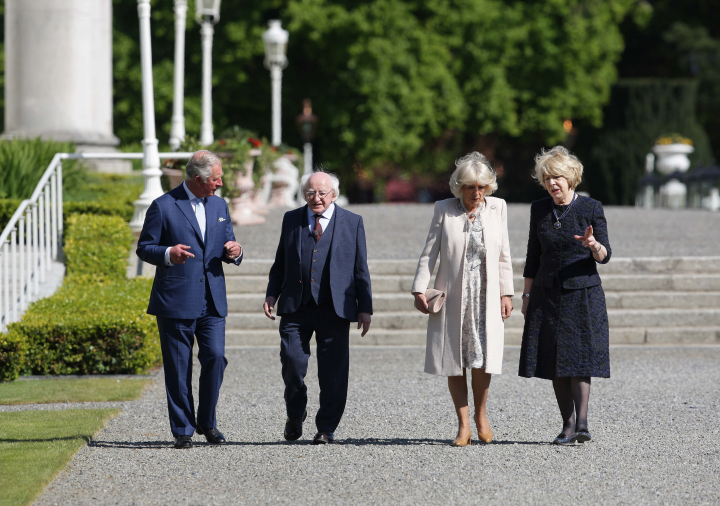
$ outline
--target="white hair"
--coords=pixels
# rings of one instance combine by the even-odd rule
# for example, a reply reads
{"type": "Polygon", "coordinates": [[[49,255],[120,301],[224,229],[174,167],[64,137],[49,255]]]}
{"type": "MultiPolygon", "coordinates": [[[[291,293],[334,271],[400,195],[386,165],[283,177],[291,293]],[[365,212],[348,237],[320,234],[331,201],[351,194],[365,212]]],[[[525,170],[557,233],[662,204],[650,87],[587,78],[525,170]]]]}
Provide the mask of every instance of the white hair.
{"type": "Polygon", "coordinates": [[[462,186],[478,184],[488,187],[484,195],[489,195],[498,189],[496,174],[489,161],[485,156],[478,152],[474,151],[460,158],[455,162],[456,168],[451,177],[449,183],[451,191],[456,198],[462,198],[462,186]]]}
{"type": "Polygon", "coordinates": [[[221,161],[219,157],[213,153],[207,150],[199,150],[191,156],[186,165],[186,179],[193,179],[199,175],[204,183],[212,176],[212,168],[216,165],[221,164],[221,161]]]}
{"type": "Polygon", "coordinates": [[[339,181],[338,177],[334,174],[326,171],[326,170],[321,168],[317,170],[311,174],[305,175],[301,178],[301,187],[303,192],[308,191],[309,181],[310,177],[314,174],[321,173],[327,174],[331,180],[331,187],[334,193],[335,198],[339,197],[340,193],[339,185],[339,181]]]}

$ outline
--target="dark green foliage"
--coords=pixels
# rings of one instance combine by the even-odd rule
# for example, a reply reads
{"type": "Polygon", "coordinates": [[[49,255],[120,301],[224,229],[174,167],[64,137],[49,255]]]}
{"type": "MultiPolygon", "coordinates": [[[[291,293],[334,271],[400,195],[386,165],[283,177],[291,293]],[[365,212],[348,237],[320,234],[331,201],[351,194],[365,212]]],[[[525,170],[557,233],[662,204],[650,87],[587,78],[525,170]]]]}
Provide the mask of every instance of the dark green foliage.
{"type": "MultiPolygon", "coordinates": [[[[294,123],[304,98],[310,98],[320,121],[315,143],[315,161],[355,179],[354,163],[371,170],[366,175],[397,170],[425,174],[443,173],[466,147],[473,147],[478,136],[490,133],[511,136],[538,135],[551,144],[563,139],[562,121],[569,117],[597,125],[616,74],[614,66],[624,45],[618,27],[635,0],[588,2],[577,0],[530,2],[515,0],[371,0],[363,2],[311,0],[224,0],[220,22],[215,27],[213,71],[213,117],[216,133],[237,124],[267,136],[270,132],[270,78],[263,64],[262,34],[268,19],[280,17],[290,33],[288,65],[283,78],[283,136],[291,146],[302,145],[294,123]]],[[[142,138],[141,82],[136,3],[114,0],[115,130],[125,143],[142,138]]],[[[166,141],[172,113],[173,3],[154,1],[152,18],[155,103],[160,141],[166,141]]],[[[188,135],[198,135],[200,125],[201,49],[198,25],[190,14],[186,42],[185,112],[188,135]]]]}
{"type": "Polygon", "coordinates": [[[26,363],[27,343],[23,336],[15,333],[0,334],[0,382],[16,380],[26,363]]]}
{"type": "MultiPolygon", "coordinates": [[[[0,140],[0,175],[0,198],[26,199],[30,198],[42,176],[56,153],[71,153],[75,151],[75,144],[69,143],[46,141],[37,138],[29,140],[0,140]]],[[[73,161],[65,161],[63,165],[63,187],[68,188],[74,185],[82,176],[83,170],[73,161]]]]}
{"type": "Polygon", "coordinates": [[[116,216],[105,216],[81,214],[72,216],[67,219],[67,231],[65,235],[64,253],[66,258],[67,276],[72,277],[87,275],[113,280],[126,278],[126,274],[128,255],[133,237],[128,225],[123,218],[116,216]]]}
{"type": "Polygon", "coordinates": [[[22,201],[21,199],[0,199],[0,230],[3,230],[12,217],[13,215],[20,205],[22,201]]]}
{"type": "Polygon", "coordinates": [[[706,134],[696,119],[695,112],[697,81],[691,80],[645,79],[621,80],[613,87],[613,97],[605,112],[605,126],[599,131],[586,133],[575,148],[586,168],[584,177],[587,189],[592,196],[609,205],[634,205],[637,181],[644,174],[645,158],[659,136],[676,132],[694,141],[695,151],[690,158],[697,162],[707,162],[711,156],[706,134]]]}
{"type": "Polygon", "coordinates": [[[155,319],[145,313],[152,281],[146,279],[120,280],[109,283],[98,282],[95,276],[79,276],[70,279],[52,296],[32,304],[19,323],[10,324],[9,334],[26,340],[28,347],[25,372],[35,374],[66,374],[141,373],[160,362],[160,350],[155,319]]]}

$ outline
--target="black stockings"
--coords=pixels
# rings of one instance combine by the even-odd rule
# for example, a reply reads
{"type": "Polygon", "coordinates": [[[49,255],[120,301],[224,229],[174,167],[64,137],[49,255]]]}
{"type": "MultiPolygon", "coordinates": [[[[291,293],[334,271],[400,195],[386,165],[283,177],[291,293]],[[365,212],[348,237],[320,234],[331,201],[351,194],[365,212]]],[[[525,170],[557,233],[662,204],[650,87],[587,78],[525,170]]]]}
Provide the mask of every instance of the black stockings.
{"type": "Polygon", "coordinates": [[[591,381],[591,377],[557,377],[553,379],[553,386],[563,422],[563,433],[567,436],[572,436],[577,430],[588,429],[587,415],[591,381]]]}

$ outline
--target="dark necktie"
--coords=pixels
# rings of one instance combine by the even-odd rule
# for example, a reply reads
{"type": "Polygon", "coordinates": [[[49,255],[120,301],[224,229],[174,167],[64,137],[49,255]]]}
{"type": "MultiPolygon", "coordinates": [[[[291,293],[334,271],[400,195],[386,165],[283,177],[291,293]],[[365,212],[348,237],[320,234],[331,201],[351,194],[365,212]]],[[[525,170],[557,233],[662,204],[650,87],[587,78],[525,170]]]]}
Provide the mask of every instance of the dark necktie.
{"type": "Polygon", "coordinates": [[[312,233],[314,239],[316,243],[320,240],[321,237],[323,232],[322,227],[320,223],[320,218],[323,216],[320,214],[316,214],[314,215],[315,219],[315,223],[314,228],[312,233]]]}

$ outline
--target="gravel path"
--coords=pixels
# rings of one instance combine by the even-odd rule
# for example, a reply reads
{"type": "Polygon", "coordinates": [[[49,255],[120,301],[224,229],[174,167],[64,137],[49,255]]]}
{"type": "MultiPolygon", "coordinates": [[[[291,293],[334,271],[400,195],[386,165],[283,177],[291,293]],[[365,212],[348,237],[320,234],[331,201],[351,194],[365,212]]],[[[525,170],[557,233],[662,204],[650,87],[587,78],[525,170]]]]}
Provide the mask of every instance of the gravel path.
{"type": "MultiPolygon", "coordinates": [[[[617,257],[702,256],[716,256],[720,254],[720,213],[697,210],[647,210],[630,207],[605,207],[613,253],[617,257]]],[[[373,205],[349,205],[348,209],[363,216],[365,224],[369,257],[373,259],[406,259],[418,257],[424,245],[433,211],[433,204],[373,205]]],[[[269,212],[265,225],[235,227],[236,236],[245,249],[248,258],[274,258],[280,233],[280,227],[285,209],[274,209],[269,212]]],[[[508,209],[508,222],[512,257],[525,257],[529,222],[529,204],[509,204],[508,209]]]]}
{"type": "MultiPolygon", "coordinates": [[[[505,374],[493,377],[488,405],[490,421],[496,436],[492,445],[450,448],[456,427],[445,379],[422,373],[424,350],[420,348],[352,348],[350,392],[346,414],[336,434],[340,444],[316,447],[308,443],[315,431],[311,415],[305,425],[306,434],[295,444],[282,440],[284,413],[278,352],[276,348],[228,349],[229,362],[218,410],[219,427],[231,442],[225,447],[211,447],[201,443],[188,452],[171,449],[162,376],[158,378],[139,401],[125,404],[124,411],[86,446],[37,501],[37,505],[159,504],[717,504],[720,500],[720,430],[716,422],[720,409],[717,386],[720,382],[720,347],[611,348],[613,378],[595,381],[591,399],[590,426],[595,442],[560,448],[548,444],[561,428],[550,382],[517,378],[518,348],[506,348],[505,374]]],[[[310,414],[317,409],[317,373],[313,358],[309,374],[310,414]]]]}

